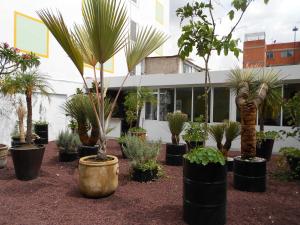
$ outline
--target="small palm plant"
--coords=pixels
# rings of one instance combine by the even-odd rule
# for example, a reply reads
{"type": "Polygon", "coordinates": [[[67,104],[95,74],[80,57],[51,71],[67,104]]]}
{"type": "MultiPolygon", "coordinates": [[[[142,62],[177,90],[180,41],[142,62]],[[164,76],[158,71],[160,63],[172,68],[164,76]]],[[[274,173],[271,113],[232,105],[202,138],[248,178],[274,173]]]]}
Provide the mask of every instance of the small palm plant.
{"type": "Polygon", "coordinates": [[[180,140],[180,136],[179,136],[182,131],[184,127],[184,124],[187,120],[188,119],[187,114],[182,113],[178,111],[179,112],[169,113],[167,115],[167,119],[172,136],[171,139],[172,139],[172,143],[178,145],[180,140]]]}
{"type": "Polygon", "coordinates": [[[15,74],[6,76],[2,84],[1,91],[6,95],[24,94],[26,98],[27,112],[27,120],[26,141],[27,145],[32,143],[32,96],[34,92],[40,92],[40,94],[48,96],[50,90],[52,90],[47,80],[47,76],[41,74],[36,70],[29,71],[19,72],[15,74]]]}
{"type": "Polygon", "coordinates": [[[97,78],[96,69],[97,64],[100,63],[100,91],[96,88],[97,104],[94,102],[90,92],[89,93],[90,100],[93,105],[93,109],[97,119],[99,130],[99,149],[97,155],[97,159],[107,159],[106,153],[107,147],[107,142],[106,131],[108,128],[113,111],[122,88],[126,80],[135,66],[165,42],[167,38],[165,34],[151,27],[143,27],[138,30],[137,37],[135,41],[130,40],[127,29],[128,18],[125,4],[118,0],[84,0],[82,8],[82,24],[75,24],[72,30],[67,27],[60,12],[54,14],[51,10],[45,9],[38,11],[38,15],[71,59],[78,70],[88,91],[89,91],[84,75],[84,64],[88,64],[93,68],[94,74],[94,84],[99,83],[97,78]],[[107,118],[105,118],[104,107],[105,90],[104,89],[104,71],[103,73],[104,63],[108,60],[122,49],[126,50],[125,51],[128,72],[123,81],[112,103],[112,106],[107,118]]]}
{"type": "Polygon", "coordinates": [[[231,147],[232,141],[236,139],[240,134],[241,127],[239,122],[229,121],[225,121],[222,124],[210,125],[208,129],[209,133],[216,142],[217,144],[217,148],[222,152],[225,157],[227,157],[228,151],[229,151],[231,147]],[[225,141],[224,145],[222,142],[225,135],[225,141]]]}
{"type": "Polygon", "coordinates": [[[279,88],[281,84],[279,77],[279,73],[276,73],[272,70],[263,73],[258,69],[250,69],[244,70],[237,68],[231,71],[229,75],[229,81],[231,85],[234,89],[236,96],[236,104],[240,112],[241,118],[241,154],[243,159],[247,159],[252,158],[256,156],[256,124],[257,112],[259,108],[263,103],[267,97],[270,92],[279,88]]]}

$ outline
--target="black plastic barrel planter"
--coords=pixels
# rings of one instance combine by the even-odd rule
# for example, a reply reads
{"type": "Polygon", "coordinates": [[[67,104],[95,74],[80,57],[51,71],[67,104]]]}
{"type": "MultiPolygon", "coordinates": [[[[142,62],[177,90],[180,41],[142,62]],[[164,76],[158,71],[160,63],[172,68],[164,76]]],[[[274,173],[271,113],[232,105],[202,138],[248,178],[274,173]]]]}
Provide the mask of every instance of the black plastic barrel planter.
{"type": "Polygon", "coordinates": [[[230,172],[234,171],[233,170],[233,165],[234,159],[231,157],[227,157],[226,163],[227,167],[227,171],[230,172]]]}
{"type": "Polygon", "coordinates": [[[79,146],[78,147],[78,154],[79,158],[81,158],[87,156],[93,155],[97,155],[98,147],[99,146],[85,146],[81,145],[79,146]]]}
{"type": "Polygon", "coordinates": [[[226,222],[226,212],[227,190],[227,178],[226,165],[210,163],[205,166],[199,164],[191,163],[186,159],[184,159],[183,172],[183,217],[185,222],[192,225],[224,225],[226,222]]]}
{"type": "Polygon", "coordinates": [[[240,158],[242,157],[235,157],[234,160],[234,188],[241,191],[256,192],[265,192],[266,190],[266,161],[265,159],[256,157],[255,159],[249,160],[244,160],[240,158]]]}
{"type": "Polygon", "coordinates": [[[178,166],[182,165],[183,160],[183,156],[186,152],[186,144],[175,144],[167,143],[166,146],[166,164],[169,165],[178,166]]]}
{"type": "Polygon", "coordinates": [[[157,168],[152,170],[145,170],[145,171],[135,168],[133,168],[132,176],[132,180],[134,180],[140,182],[146,182],[154,180],[158,178],[158,170],[157,168]]]}
{"type": "Polygon", "coordinates": [[[48,144],[48,124],[35,124],[34,127],[34,132],[40,137],[38,143],[39,144],[48,144]]]}
{"type": "Polygon", "coordinates": [[[22,180],[31,180],[36,178],[39,174],[42,162],[45,149],[46,148],[42,145],[36,146],[32,145],[28,146],[24,145],[19,147],[14,147],[10,149],[16,175],[17,179],[22,180]]]}
{"type": "Polygon", "coordinates": [[[189,151],[197,147],[203,147],[203,141],[186,141],[188,151],[189,151]]]}
{"type": "Polygon", "coordinates": [[[256,150],[256,156],[262,158],[266,159],[268,162],[271,159],[274,142],[274,139],[264,139],[259,143],[257,143],[256,150]]]}
{"type": "Polygon", "coordinates": [[[71,153],[59,152],[59,161],[62,162],[70,162],[75,161],[78,157],[77,153],[71,153]]]}

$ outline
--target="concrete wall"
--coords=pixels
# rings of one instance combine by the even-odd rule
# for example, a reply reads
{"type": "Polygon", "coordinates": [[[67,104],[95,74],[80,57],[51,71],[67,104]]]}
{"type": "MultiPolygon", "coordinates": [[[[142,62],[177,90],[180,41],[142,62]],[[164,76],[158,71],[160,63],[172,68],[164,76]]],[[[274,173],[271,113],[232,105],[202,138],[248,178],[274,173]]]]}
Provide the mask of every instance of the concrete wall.
{"type": "Polygon", "coordinates": [[[145,59],[145,74],[172,74],[179,73],[180,65],[181,61],[179,57],[165,57],[163,58],[149,57],[145,59]]]}

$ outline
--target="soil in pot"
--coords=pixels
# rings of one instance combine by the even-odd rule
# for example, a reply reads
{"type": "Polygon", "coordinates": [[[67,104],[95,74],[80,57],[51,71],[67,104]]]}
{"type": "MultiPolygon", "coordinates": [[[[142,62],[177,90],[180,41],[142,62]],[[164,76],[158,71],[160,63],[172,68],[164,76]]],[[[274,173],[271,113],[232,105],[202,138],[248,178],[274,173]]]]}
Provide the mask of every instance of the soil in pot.
{"type": "Polygon", "coordinates": [[[38,177],[42,162],[45,149],[46,148],[42,145],[37,145],[28,144],[24,145],[10,148],[12,158],[17,179],[22,180],[30,180],[34,179],[38,177]]]}
{"type": "Polygon", "coordinates": [[[233,181],[234,183],[234,188],[241,191],[256,192],[265,192],[266,190],[266,161],[265,159],[256,157],[250,160],[244,160],[239,156],[234,158],[234,169],[233,167],[234,177],[233,181]]]}
{"type": "Polygon", "coordinates": [[[7,163],[8,147],[6,145],[0,144],[0,169],[4,168],[5,167],[7,163]]]}
{"type": "Polygon", "coordinates": [[[132,180],[140,182],[145,182],[152,181],[158,178],[158,168],[153,169],[151,170],[147,170],[143,171],[143,170],[137,168],[133,168],[132,173],[132,180]]]}
{"type": "Polygon", "coordinates": [[[203,141],[186,141],[187,146],[187,150],[190,151],[195,148],[198,147],[203,147],[203,141]]]}
{"type": "Polygon", "coordinates": [[[227,178],[226,165],[216,164],[209,163],[205,166],[189,162],[188,160],[184,159],[183,170],[183,218],[186,223],[193,225],[197,225],[201,224],[206,225],[224,225],[226,221],[227,178]]]}
{"type": "Polygon", "coordinates": [[[98,147],[98,145],[92,146],[87,146],[82,145],[78,146],[78,154],[79,158],[87,156],[97,155],[98,147]]]}
{"type": "Polygon", "coordinates": [[[256,156],[262,158],[266,159],[268,162],[271,159],[274,142],[274,139],[264,139],[260,141],[262,142],[257,142],[256,151],[256,156]]]}
{"type": "Polygon", "coordinates": [[[118,186],[118,175],[119,171],[118,158],[112,155],[108,155],[108,161],[95,160],[95,156],[87,156],[79,159],[79,189],[82,195],[89,198],[98,198],[105,197],[112,194],[118,186]]]}
{"type": "Polygon", "coordinates": [[[186,152],[186,144],[177,144],[167,143],[166,146],[166,164],[169,165],[177,166],[181,166],[183,162],[183,156],[186,152]]]}

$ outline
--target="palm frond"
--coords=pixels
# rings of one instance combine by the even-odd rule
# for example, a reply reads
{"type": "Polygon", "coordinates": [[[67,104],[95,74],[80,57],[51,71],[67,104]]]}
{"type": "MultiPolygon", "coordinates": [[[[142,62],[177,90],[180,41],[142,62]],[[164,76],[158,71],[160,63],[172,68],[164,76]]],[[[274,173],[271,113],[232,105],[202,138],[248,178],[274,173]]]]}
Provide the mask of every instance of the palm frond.
{"type": "Polygon", "coordinates": [[[133,40],[128,39],[125,49],[126,58],[128,70],[129,72],[133,70],[135,66],[139,63],[145,58],[162,45],[168,38],[164,33],[152,27],[142,27],[142,28],[138,30],[137,37],[136,41],[131,41],[133,40]]]}
{"type": "Polygon", "coordinates": [[[226,120],[225,122],[224,120],[224,130],[225,134],[226,142],[230,142],[230,143],[239,136],[241,131],[241,127],[239,122],[231,121],[226,120]]]}
{"type": "Polygon", "coordinates": [[[217,143],[218,149],[222,144],[222,142],[224,134],[225,127],[224,124],[216,124],[214,125],[210,125],[208,129],[208,131],[211,136],[215,141],[217,143]]]}

